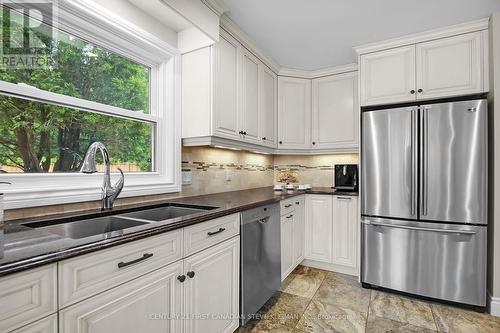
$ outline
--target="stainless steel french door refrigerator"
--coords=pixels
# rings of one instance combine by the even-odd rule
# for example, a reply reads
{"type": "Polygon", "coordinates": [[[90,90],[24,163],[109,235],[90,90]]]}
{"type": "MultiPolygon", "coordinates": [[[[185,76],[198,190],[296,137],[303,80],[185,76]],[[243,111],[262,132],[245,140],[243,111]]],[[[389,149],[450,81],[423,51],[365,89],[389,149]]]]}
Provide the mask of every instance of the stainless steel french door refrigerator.
{"type": "Polygon", "coordinates": [[[381,287],[423,296],[482,307],[486,305],[487,177],[488,160],[487,137],[487,100],[467,101],[368,111],[362,112],[362,163],[361,168],[362,184],[362,258],[361,279],[364,284],[381,287]]]}

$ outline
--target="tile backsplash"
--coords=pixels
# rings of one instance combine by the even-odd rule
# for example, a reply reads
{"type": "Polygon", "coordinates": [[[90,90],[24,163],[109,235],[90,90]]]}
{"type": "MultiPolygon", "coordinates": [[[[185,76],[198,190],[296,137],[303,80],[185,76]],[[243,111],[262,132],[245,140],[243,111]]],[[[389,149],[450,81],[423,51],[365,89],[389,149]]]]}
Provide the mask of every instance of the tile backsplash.
{"type": "Polygon", "coordinates": [[[314,187],[328,187],[333,186],[334,176],[334,164],[359,164],[359,159],[358,154],[328,154],[326,155],[278,155],[274,156],[275,183],[280,183],[278,179],[281,172],[289,172],[293,173],[296,179],[296,183],[305,184],[309,184],[314,187]]]}
{"type": "MultiPolygon", "coordinates": [[[[306,155],[267,155],[235,150],[206,147],[182,147],[182,171],[191,173],[191,185],[182,185],[182,192],[138,197],[119,198],[115,204],[117,206],[142,202],[150,202],[182,196],[189,196],[270,186],[276,184],[279,173],[285,171],[293,173],[296,177],[297,183],[310,184],[315,187],[328,187],[333,185],[333,165],[343,163],[358,163],[358,154],[352,154],[306,155]]],[[[100,205],[99,201],[9,210],[5,212],[5,220],[33,218],[48,215],[86,210],[98,209],[100,205]]]]}

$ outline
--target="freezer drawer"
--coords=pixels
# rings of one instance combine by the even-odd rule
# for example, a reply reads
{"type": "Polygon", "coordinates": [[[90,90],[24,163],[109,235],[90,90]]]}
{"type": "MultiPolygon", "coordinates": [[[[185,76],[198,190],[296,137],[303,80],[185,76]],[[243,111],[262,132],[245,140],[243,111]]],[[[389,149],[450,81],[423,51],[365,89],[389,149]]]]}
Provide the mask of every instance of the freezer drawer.
{"type": "Polygon", "coordinates": [[[418,295],[478,306],[486,306],[486,249],[487,229],[483,226],[479,226],[429,223],[372,218],[362,218],[362,282],[391,289],[418,295]]]}

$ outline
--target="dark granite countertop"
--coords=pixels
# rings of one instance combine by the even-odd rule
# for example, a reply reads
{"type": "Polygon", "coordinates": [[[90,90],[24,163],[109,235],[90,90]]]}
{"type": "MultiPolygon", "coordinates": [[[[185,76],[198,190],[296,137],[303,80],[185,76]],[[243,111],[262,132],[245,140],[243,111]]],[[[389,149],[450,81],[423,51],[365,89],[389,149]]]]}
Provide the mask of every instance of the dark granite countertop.
{"type": "Polygon", "coordinates": [[[3,241],[0,237],[0,276],[5,275],[84,254],[162,233],[223,216],[268,204],[276,203],[284,199],[306,193],[334,195],[357,195],[357,193],[339,193],[330,188],[315,188],[305,191],[286,191],[280,192],[274,191],[272,187],[261,188],[188,197],[182,197],[151,203],[137,204],[119,207],[109,212],[91,211],[58,215],[37,220],[22,220],[7,222],[4,226],[4,234],[3,241]],[[131,211],[157,207],[170,204],[179,204],[191,206],[203,206],[218,207],[206,211],[161,222],[156,222],[130,228],[107,235],[99,235],[78,239],[67,238],[25,226],[23,224],[35,222],[39,224],[51,224],[88,218],[93,218],[103,215],[119,214],[131,211]]]}

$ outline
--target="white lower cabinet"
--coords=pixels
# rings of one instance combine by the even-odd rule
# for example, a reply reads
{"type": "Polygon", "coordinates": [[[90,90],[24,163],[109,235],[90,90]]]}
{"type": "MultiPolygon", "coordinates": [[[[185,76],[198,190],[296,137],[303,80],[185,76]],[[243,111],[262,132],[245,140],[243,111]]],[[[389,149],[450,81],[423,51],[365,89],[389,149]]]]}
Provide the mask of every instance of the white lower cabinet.
{"type": "Polygon", "coordinates": [[[286,215],[282,216],[280,221],[281,233],[281,277],[283,281],[286,278],[294,268],[294,263],[293,244],[294,238],[293,236],[294,218],[293,212],[286,215]]]}
{"type": "Polygon", "coordinates": [[[357,216],[358,212],[357,197],[349,196],[333,196],[333,258],[332,263],[338,265],[348,268],[352,268],[354,273],[356,272],[358,265],[358,248],[359,222],[357,216]]]}
{"type": "Polygon", "coordinates": [[[304,194],[287,200],[281,203],[281,218],[280,222],[281,230],[281,277],[283,281],[304,259],[304,235],[305,221],[304,217],[305,211],[305,199],[304,194]]]}
{"type": "Polygon", "coordinates": [[[0,332],[8,332],[26,325],[48,316],[57,312],[57,264],[51,264],[0,278],[0,332]]]}
{"type": "Polygon", "coordinates": [[[305,258],[325,262],[332,262],[332,239],[333,235],[332,228],[332,196],[328,195],[312,194],[310,195],[306,195],[306,217],[305,240],[305,258]]]}
{"type": "Polygon", "coordinates": [[[293,240],[293,254],[294,268],[298,265],[304,260],[305,226],[305,196],[303,195],[295,198],[294,203],[295,210],[294,217],[293,240]]]}
{"type": "Polygon", "coordinates": [[[182,284],[177,278],[183,274],[182,260],[122,285],[76,304],[60,311],[60,333],[108,333],[115,332],[126,333],[181,332],[181,326],[182,322],[179,317],[182,310],[182,284]]]}
{"type": "Polygon", "coordinates": [[[24,326],[19,329],[11,332],[13,333],[58,333],[58,328],[57,313],[49,316],[26,326],[24,326]]]}
{"type": "Polygon", "coordinates": [[[208,333],[227,333],[235,331],[239,325],[239,258],[240,248],[239,237],[235,237],[192,256],[184,260],[184,273],[187,277],[184,283],[184,328],[183,333],[199,332],[208,333]]]}
{"type": "Polygon", "coordinates": [[[305,242],[305,264],[316,267],[353,275],[358,275],[358,252],[359,240],[358,198],[354,196],[321,195],[307,194],[306,199],[305,242]]]}

